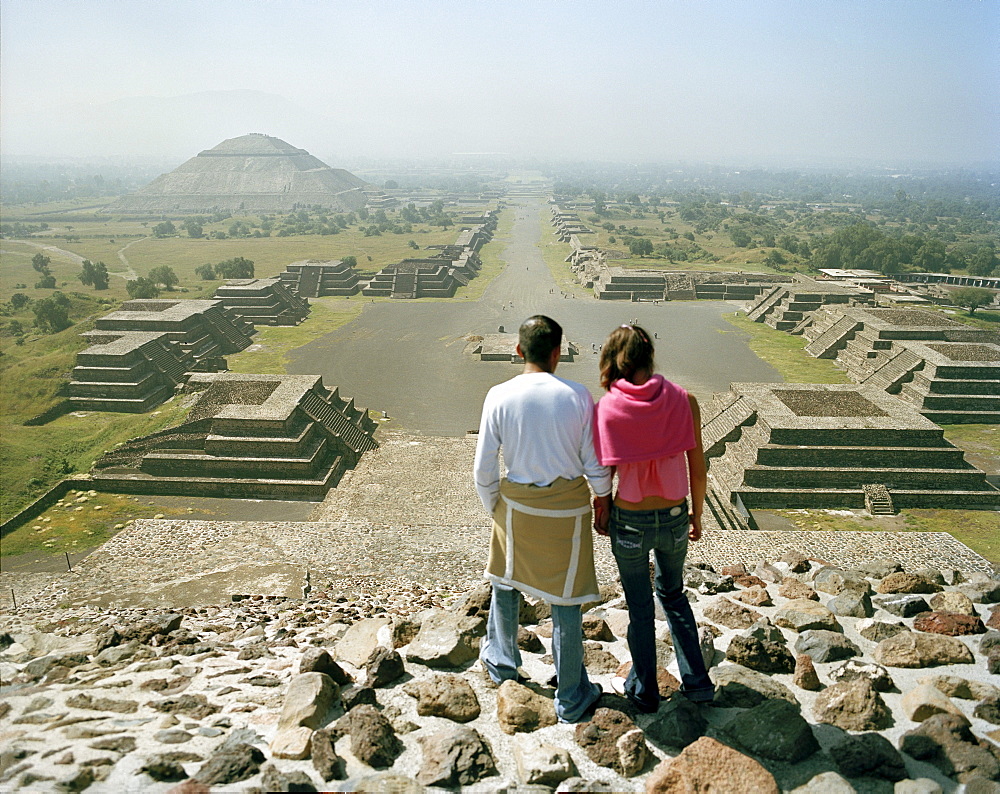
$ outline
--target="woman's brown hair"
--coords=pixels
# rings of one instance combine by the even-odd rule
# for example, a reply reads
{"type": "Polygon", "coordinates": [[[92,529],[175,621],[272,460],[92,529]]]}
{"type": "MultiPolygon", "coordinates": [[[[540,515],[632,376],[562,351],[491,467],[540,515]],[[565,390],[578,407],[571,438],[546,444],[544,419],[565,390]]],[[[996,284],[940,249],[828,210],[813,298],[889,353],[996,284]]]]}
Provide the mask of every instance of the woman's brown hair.
{"type": "Polygon", "coordinates": [[[631,382],[637,372],[646,371],[651,375],[654,369],[654,348],[649,333],[637,325],[622,325],[614,330],[602,346],[600,360],[601,385],[605,390],[609,389],[612,382],[618,379],[623,378],[631,382]]]}

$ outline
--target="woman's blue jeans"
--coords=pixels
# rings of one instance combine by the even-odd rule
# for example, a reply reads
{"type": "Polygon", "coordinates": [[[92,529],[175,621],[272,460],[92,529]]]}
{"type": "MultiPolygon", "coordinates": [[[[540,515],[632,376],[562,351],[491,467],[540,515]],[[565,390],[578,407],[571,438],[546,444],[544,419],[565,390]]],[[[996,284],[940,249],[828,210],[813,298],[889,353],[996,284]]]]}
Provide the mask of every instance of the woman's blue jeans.
{"type": "Polygon", "coordinates": [[[682,684],[681,693],[694,702],[712,701],[714,693],[700,650],[695,619],[683,589],[683,567],[687,551],[689,524],[687,503],[658,510],[632,511],[612,505],[609,532],[630,616],[627,638],[633,664],[625,685],[627,695],[644,709],[655,712],[659,702],[656,674],[655,613],[649,571],[649,555],[652,550],[655,564],[655,592],[669,623],[682,684]]]}

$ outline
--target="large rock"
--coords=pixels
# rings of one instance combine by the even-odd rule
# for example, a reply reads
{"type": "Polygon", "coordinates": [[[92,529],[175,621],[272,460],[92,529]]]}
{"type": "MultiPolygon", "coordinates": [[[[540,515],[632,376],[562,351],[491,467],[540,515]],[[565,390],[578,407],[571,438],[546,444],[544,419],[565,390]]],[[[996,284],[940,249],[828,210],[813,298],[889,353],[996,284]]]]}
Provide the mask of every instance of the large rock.
{"type": "Polygon", "coordinates": [[[536,693],[527,687],[512,680],[507,680],[502,683],[497,691],[497,719],[502,730],[509,735],[519,732],[531,732],[540,728],[556,724],[557,720],[554,705],[552,701],[536,693]]]}
{"type": "Polygon", "coordinates": [[[782,583],[784,576],[780,570],[770,563],[766,561],[762,561],[755,566],[752,574],[767,582],[778,584],[782,583]]]}
{"type": "Polygon", "coordinates": [[[778,699],[766,701],[735,716],[721,728],[721,734],[737,746],[755,755],[786,763],[797,763],[819,750],[819,746],[808,723],[801,715],[798,708],[785,700],[778,699]]]}
{"type": "Polygon", "coordinates": [[[739,635],[733,637],[726,652],[726,659],[732,662],[757,671],[767,673],[790,673],[794,671],[795,663],[794,657],[785,645],[777,642],[739,635]]]}
{"type": "Polygon", "coordinates": [[[895,635],[909,630],[903,623],[896,623],[886,622],[875,619],[865,619],[859,620],[855,627],[858,632],[863,638],[876,643],[895,635]]]}
{"type": "Polygon", "coordinates": [[[951,591],[935,593],[930,599],[929,602],[931,609],[937,612],[948,612],[969,615],[977,615],[975,606],[971,599],[963,593],[951,591]]]}
{"type": "Polygon", "coordinates": [[[905,618],[929,611],[929,606],[923,596],[916,594],[900,594],[893,593],[874,597],[873,602],[874,606],[896,616],[905,618]]]}
{"type": "Polygon", "coordinates": [[[846,592],[852,592],[868,594],[871,589],[870,584],[862,573],[858,571],[840,569],[832,566],[819,569],[813,578],[813,587],[817,590],[834,596],[846,592]]]}
{"type": "Polygon", "coordinates": [[[990,604],[1000,602],[1000,580],[991,580],[977,581],[959,585],[958,590],[970,598],[973,602],[977,603],[990,604]]]}
{"type": "Polygon", "coordinates": [[[766,588],[758,585],[748,587],[736,596],[736,600],[742,603],[757,607],[766,606],[772,606],[773,602],[766,588]]]}
{"type": "Polygon", "coordinates": [[[897,572],[888,575],[880,581],[876,589],[879,594],[928,594],[938,592],[942,589],[940,585],[916,573],[897,572]]]}
{"type": "Polygon", "coordinates": [[[472,784],[485,777],[496,774],[495,762],[490,749],[481,735],[473,729],[462,726],[452,726],[420,738],[424,758],[422,767],[416,778],[422,785],[454,788],[472,784]]]}
{"type": "Polygon", "coordinates": [[[797,686],[808,691],[816,691],[820,690],[822,685],[817,674],[812,658],[805,654],[799,654],[795,660],[795,668],[793,676],[793,683],[797,686]]]}
{"type": "Polygon", "coordinates": [[[315,672],[326,674],[339,686],[344,686],[352,682],[352,678],[343,669],[330,655],[326,649],[318,647],[309,647],[303,652],[299,662],[299,673],[315,672]]]}
{"type": "Polygon", "coordinates": [[[339,698],[339,688],[330,677],[322,673],[312,672],[301,674],[292,679],[286,692],[281,713],[278,722],[278,731],[291,727],[304,726],[314,730],[320,727],[339,698]]]}
{"type": "Polygon", "coordinates": [[[184,616],[179,613],[171,612],[169,613],[162,613],[129,625],[118,632],[122,641],[138,640],[141,644],[161,644],[161,638],[180,628],[184,616]]]}
{"type": "Polygon", "coordinates": [[[861,655],[860,649],[841,633],[824,630],[806,630],[799,635],[794,646],[796,653],[809,655],[816,662],[821,663],[832,662],[861,655]]]}
{"type": "Polygon", "coordinates": [[[264,759],[263,753],[254,746],[244,743],[235,743],[231,745],[225,745],[214,753],[212,757],[203,765],[193,777],[194,781],[210,786],[225,786],[245,780],[257,774],[264,759]]]}
{"type": "Polygon", "coordinates": [[[903,571],[903,566],[898,560],[886,559],[878,559],[872,561],[863,563],[858,566],[858,570],[867,576],[877,579],[882,579],[893,573],[903,571]]]}
{"type": "Polygon", "coordinates": [[[779,558],[779,562],[785,564],[792,573],[805,573],[809,571],[811,566],[808,556],[800,550],[788,550],[779,558]]]}
{"type": "Polygon", "coordinates": [[[404,664],[399,652],[394,649],[380,646],[373,652],[366,665],[366,682],[371,688],[384,687],[397,680],[405,674],[404,664]]]}
{"type": "Polygon", "coordinates": [[[391,767],[403,748],[390,723],[374,706],[364,704],[355,707],[346,715],[351,741],[351,751],[356,758],[374,768],[391,767]]]}
{"type": "Polygon", "coordinates": [[[313,766],[324,781],[346,778],[346,763],[336,752],[335,747],[336,738],[332,731],[326,730],[319,730],[314,732],[311,738],[311,758],[313,766]]]}
{"type": "Polygon", "coordinates": [[[888,667],[919,668],[940,665],[975,663],[973,654],[963,642],[956,638],[940,635],[912,632],[904,632],[884,640],[877,645],[873,654],[875,661],[888,667]]]}
{"type": "Polygon", "coordinates": [[[780,790],[773,776],[755,760],[709,737],[702,737],[687,747],[676,758],[663,760],[648,777],[646,785],[647,794],[669,794],[684,792],[714,792],[730,794],[779,794],[780,790]]]}
{"type": "Polygon", "coordinates": [[[970,700],[979,700],[992,697],[1000,697],[1000,687],[984,682],[962,678],[957,676],[943,675],[922,676],[918,681],[919,684],[930,684],[934,686],[947,696],[970,700]]]}
{"type": "Polygon", "coordinates": [[[996,695],[992,695],[987,697],[977,704],[973,711],[973,715],[978,718],[996,725],[1000,725],[1000,696],[996,695]]]}
{"type": "Polygon", "coordinates": [[[706,619],[732,629],[747,629],[763,616],[759,613],[745,606],[723,597],[718,599],[711,605],[705,609],[703,614],[706,619]]]}
{"type": "Polygon", "coordinates": [[[833,598],[827,603],[827,607],[836,615],[844,617],[869,618],[875,613],[869,593],[856,590],[846,590],[833,598]]]}
{"type": "Polygon", "coordinates": [[[798,701],[790,690],[774,678],[738,665],[724,665],[710,670],[710,676],[716,688],[715,705],[722,707],[750,708],[768,699],[781,698],[797,706],[798,701]]]}
{"type": "Polygon", "coordinates": [[[831,724],[846,730],[857,731],[883,730],[893,724],[891,713],[879,694],[867,679],[858,679],[850,681],[834,683],[820,693],[816,699],[813,711],[816,721],[831,724]]]}
{"type": "Polygon", "coordinates": [[[921,722],[937,713],[948,713],[961,716],[961,712],[948,697],[932,684],[918,684],[917,686],[907,690],[901,700],[901,706],[908,719],[917,722],[921,722]]]}
{"type": "Polygon", "coordinates": [[[899,746],[900,750],[916,759],[930,763],[947,776],[962,783],[967,783],[977,778],[989,780],[1000,780],[1000,762],[987,741],[978,739],[972,732],[969,721],[964,717],[951,714],[937,714],[928,718],[918,727],[903,734],[899,746]]]}
{"type": "Polygon", "coordinates": [[[749,628],[742,632],[742,636],[783,644],[787,642],[781,630],[777,627],[766,617],[762,617],[749,628]]]}
{"type": "Polygon", "coordinates": [[[578,773],[569,752],[563,748],[557,747],[531,735],[522,735],[514,744],[514,758],[519,779],[523,784],[554,787],[578,773]]]}
{"type": "Polygon", "coordinates": [[[924,632],[940,634],[950,636],[959,636],[986,633],[986,628],[978,615],[974,615],[946,612],[928,612],[917,616],[913,625],[915,630],[924,632]]]}
{"type": "Polygon", "coordinates": [[[485,631],[485,623],[481,617],[470,617],[442,611],[436,611],[424,618],[417,636],[407,648],[407,659],[412,662],[416,662],[432,667],[457,667],[478,657],[478,639],[485,631]]]}
{"type": "Polygon", "coordinates": [[[892,781],[904,780],[908,776],[904,761],[897,749],[882,735],[875,733],[866,733],[858,735],[845,734],[827,750],[842,773],[850,778],[863,777],[877,777],[892,781]]]}
{"type": "Polygon", "coordinates": [[[608,642],[613,642],[616,638],[607,622],[602,618],[589,613],[582,616],[582,626],[583,636],[585,640],[608,642]]]}
{"type": "Polygon", "coordinates": [[[684,748],[705,734],[708,724],[699,707],[686,698],[682,696],[671,698],[660,707],[653,722],[645,727],[646,736],[657,745],[672,748],[684,748]]]}
{"type": "Polygon", "coordinates": [[[404,691],[417,699],[417,713],[421,716],[430,716],[441,717],[463,723],[473,720],[480,715],[480,705],[476,694],[466,679],[458,675],[446,674],[409,682],[404,685],[404,691]]]}
{"type": "Polygon", "coordinates": [[[825,607],[813,601],[806,599],[797,599],[787,603],[774,615],[773,622],[778,626],[800,632],[812,629],[819,629],[835,631],[842,631],[841,627],[833,613],[825,607]]]}
{"type": "Polygon", "coordinates": [[[735,584],[732,576],[723,576],[710,570],[690,567],[686,566],[684,570],[684,585],[703,595],[713,595],[734,590],[735,584]]]}
{"type": "Polygon", "coordinates": [[[859,659],[849,659],[841,665],[829,672],[831,680],[838,682],[845,682],[863,678],[868,680],[877,691],[884,692],[892,691],[896,686],[888,671],[880,665],[863,661],[859,659]]]}
{"type": "Polygon", "coordinates": [[[778,591],[778,595],[789,600],[797,600],[804,599],[818,601],[819,597],[818,593],[810,586],[796,579],[787,579],[781,585],[778,591]]]}
{"type": "Polygon", "coordinates": [[[363,669],[374,652],[379,646],[392,648],[392,621],[388,618],[364,618],[350,626],[337,642],[336,651],[337,659],[343,661],[359,669],[363,669]]]}
{"type": "Polygon", "coordinates": [[[642,733],[628,716],[619,711],[607,708],[598,708],[590,721],[577,724],[575,731],[575,738],[578,745],[584,749],[591,761],[601,766],[611,768],[627,778],[639,773],[648,758],[648,749],[642,739],[642,733]]]}

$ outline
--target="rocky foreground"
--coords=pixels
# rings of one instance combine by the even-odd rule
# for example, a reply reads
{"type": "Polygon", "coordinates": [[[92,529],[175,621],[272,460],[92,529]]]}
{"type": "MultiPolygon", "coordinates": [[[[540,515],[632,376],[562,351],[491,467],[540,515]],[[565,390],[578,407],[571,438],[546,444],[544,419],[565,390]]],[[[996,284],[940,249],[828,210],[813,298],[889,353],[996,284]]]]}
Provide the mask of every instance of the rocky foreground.
{"type": "MultiPolygon", "coordinates": [[[[1000,605],[1000,577],[949,570],[902,571],[900,564],[884,560],[846,571],[788,552],[778,562],[713,570],[706,564],[687,568],[686,578],[717,692],[714,705],[694,706],[677,694],[667,624],[658,622],[662,704],[656,715],[638,714],[618,695],[605,694],[589,722],[557,725],[552,702],[549,614],[544,604],[524,604],[521,636],[526,682],[492,685],[475,660],[490,600],[487,586],[444,602],[437,593],[414,586],[386,597],[247,598],[222,606],[178,610],[23,609],[0,617],[0,791],[415,791],[438,788],[484,791],[951,792],[1000,792],[1000,605]]],[[[627,664],[627,612],[620,594],[611,590],[585,613],[588,671],[610,693],[610,679],[627,664]]]]}

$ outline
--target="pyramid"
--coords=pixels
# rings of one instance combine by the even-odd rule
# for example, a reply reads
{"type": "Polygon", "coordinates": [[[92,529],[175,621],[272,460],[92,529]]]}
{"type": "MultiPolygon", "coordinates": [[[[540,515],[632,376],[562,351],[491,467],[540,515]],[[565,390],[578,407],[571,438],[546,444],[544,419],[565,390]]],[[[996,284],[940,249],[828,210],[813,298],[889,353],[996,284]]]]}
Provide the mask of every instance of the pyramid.
{"type": "Polygon", "coordinates": [[[161,175],[148,185],[108,206],[107,211],[113,213],[167,214],[172,213],[208,213],[219,210],[248,213],[289,211],[298,207],[317,205],[341,211],[358,210],[366,203],[363,190],[371,186],[346,170],[331,168],[304,150],[296,148],[280,139],[262,134],[253,133],[224,141],[213,148],[203,151],[169,173],[161,175]]]}

